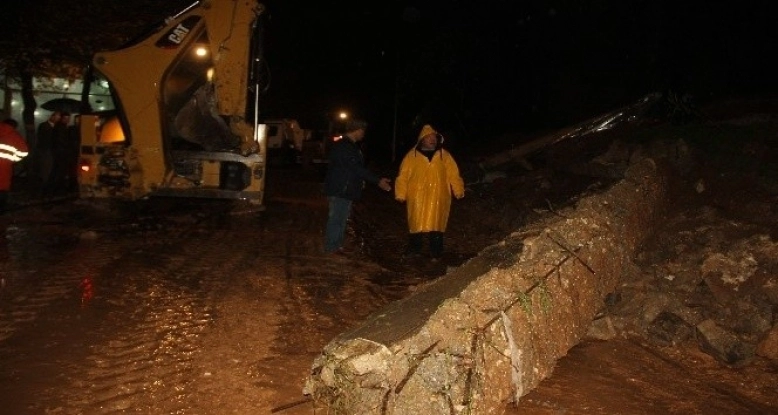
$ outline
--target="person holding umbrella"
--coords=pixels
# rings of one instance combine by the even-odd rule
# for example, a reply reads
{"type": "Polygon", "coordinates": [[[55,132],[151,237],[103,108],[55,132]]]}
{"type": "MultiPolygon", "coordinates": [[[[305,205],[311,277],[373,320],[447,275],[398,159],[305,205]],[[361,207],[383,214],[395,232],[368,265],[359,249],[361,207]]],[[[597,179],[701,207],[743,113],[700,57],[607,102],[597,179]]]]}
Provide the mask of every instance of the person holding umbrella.
{"type": "Polygon", "coordinates": [[[43,160],[42,165],[41,177],[42,181],[41,192],[44,197],[50,197],[62,193],[68,193],[77,191],[77,173],[79,138],[77,129],[70,125],[71,113],[76,114],[90,110],[89,106],[84,107],[82,101],[64,96],[59,98],[52,99],[42,104],[41,108],[52,111],[51,117],[47,123],[42,125],[39,134],[45,138],[37,140],[43,144],[40,155],[43,160]],[[55,114],[60,114],[58,119],[55,114]]]}

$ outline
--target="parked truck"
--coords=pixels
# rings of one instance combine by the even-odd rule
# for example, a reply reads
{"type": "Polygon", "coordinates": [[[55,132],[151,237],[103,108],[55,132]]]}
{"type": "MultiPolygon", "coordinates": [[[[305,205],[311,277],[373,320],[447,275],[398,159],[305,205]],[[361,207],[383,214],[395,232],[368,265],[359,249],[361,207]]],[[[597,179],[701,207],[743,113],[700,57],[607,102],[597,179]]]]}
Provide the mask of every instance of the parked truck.
{"type": "Polygon", "coordinates": [[[133,44],[118,50],[97,53],[92,60],[92,68],[109,82],[116,111],[82,115],[79,190],[82,197],[109,197],[133,199],[158,196],[242,199],[262,206],[267,162],[267,125],[258,123],[264,59],[262,52],[265,8],[254,0],[206,0],[196,2],[177,14],[168,18],[163,25],[133,44]]]}
{"type": "Polygon", "coordinates": [[[301,156],[304,144],[311,139],[312,131],[309,129],[302,128],[297,119],[284,118],[280,119],[269,119],[262,121],[266,128],[266,138],[269,163],[292,164],[301,163],[301,156]]]}

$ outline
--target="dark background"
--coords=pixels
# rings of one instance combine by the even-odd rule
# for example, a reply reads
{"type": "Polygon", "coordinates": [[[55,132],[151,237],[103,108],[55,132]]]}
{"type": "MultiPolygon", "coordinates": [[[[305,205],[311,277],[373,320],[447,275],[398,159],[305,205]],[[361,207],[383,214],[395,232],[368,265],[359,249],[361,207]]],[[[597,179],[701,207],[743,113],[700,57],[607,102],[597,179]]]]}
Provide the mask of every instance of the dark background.
{"type": "Polygon", "coordinates": [[[269,0],[265,3],[271,16],[268,28],[267,57],[273,77],[264,108],[267,115],[299,118],[307,128],[322,128],[341,109],[372,122],[368,137],[382,153],[394,138],[403,153],[423,123],[431,123],[464,149],[504,134],[565,126],[630,103],[648,93],[670,91],[690,95],[700,102],[736,95],[773,93],[776,86],[776,19],[769,2],[612,1],[465,1],[365,2],[358,4],[269,0]]]}
{"type": "MultiPolygon", "coordinates": [[[[260,108],[265,118],[298,118],[306,129],[327,129],[339,110],[370,121],[367,140],[377,158],[405,151],[414,141],[423,123],[431,123],[447,137],[450,149],[468,151],[505,135],[520,137],[541,130],[564,127],[629,104],[649,93],[672,91],[701,103],[739,95],[770,95],[776,92],[776,46],[777,32],[775,7],[771,1],[595,0],[493,0],[318,2],[306,0],[265,0],[268,18],[266,52],[270,83],[260,108]]],[[[75,10],[78,4],[87,9],[75,12],[79,16],[95,9],[77,1],[11,0],[0,15],[0,34],[6,41],[13,37],[9,19],[23,3],[42,10],[75,10]]],[[[137,1],[111,5],[112,19],[126,19],[131,9],[156,21],[166,16],[157,9],[180,10],[189,0],[153,2],[137,1]]],[[[114,31],[128,30],[111,24],[114,31]]]]}

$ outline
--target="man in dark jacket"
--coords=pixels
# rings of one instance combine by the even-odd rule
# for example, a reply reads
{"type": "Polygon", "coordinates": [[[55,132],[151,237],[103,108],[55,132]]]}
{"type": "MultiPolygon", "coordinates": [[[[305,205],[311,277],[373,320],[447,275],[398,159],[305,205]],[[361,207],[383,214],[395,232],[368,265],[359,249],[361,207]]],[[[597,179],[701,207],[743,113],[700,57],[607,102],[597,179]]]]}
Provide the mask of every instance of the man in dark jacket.
{"type": "Polygon", "coordinates": [[[352,202],[360,198],[365,182],[376,184],[384,191],[391,191],[390,179],[386,178],[381,178],[367,169],[364,165],[364,158],[358,144],[364,137],[367,123],[362,120],[355,119],[347,121],[345,134],[330,148],[328,169],[325,181],[325,193],[328,197],[329,205],[329,211],[325,234],[325,243],[324,248],[326,253],[342,253],[342,249],[347,222],[351,209],[352,202]]]}

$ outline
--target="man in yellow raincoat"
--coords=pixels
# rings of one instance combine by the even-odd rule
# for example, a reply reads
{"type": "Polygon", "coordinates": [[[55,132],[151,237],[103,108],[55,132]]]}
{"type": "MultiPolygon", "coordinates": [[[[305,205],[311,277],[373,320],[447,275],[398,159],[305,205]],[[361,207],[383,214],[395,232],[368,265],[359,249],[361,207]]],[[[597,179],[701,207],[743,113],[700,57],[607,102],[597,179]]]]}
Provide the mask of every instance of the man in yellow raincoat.
{"type": "Polygon", "coordinates": [[[418,137],[418,144],[406,154],[401,163],[399,173],[395,183],[395,199],[401,202],[407,202],[407,216],[409,231],[409,243],[405,253],[407,257],[420,255],[424,236],[428,234],[430,254],[436,261],[443,253],[443,235],[446,229],[453,195],[457,199],[464,197],[464,182],[460,175],[458,166],[451,154],[442,147],[443,139],[431,125],[424,125],[418,137]]]}

